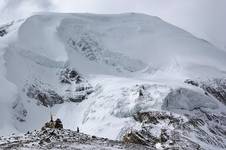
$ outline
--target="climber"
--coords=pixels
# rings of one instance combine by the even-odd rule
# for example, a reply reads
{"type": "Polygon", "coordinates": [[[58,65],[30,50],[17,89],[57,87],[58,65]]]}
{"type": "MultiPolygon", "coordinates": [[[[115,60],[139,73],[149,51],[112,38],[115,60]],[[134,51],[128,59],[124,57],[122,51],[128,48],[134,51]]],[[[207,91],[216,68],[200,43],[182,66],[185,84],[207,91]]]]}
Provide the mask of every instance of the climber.
{"type": "Polygon", "coordinates": [[[77,133],[79,133],[79,127],[77,127],[77,133]]]}
{"type": "Polygon", "coordinates": [[[143,91],[141,88],[139,91],[139,97],[143,97],[144,96],[143,91]]]}

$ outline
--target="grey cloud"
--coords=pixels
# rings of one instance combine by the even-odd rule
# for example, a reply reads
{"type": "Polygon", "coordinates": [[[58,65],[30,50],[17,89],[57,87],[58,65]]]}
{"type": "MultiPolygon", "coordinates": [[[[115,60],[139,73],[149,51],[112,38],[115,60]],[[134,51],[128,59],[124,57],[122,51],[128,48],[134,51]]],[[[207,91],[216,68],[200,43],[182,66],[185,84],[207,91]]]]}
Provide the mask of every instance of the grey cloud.
{"type": "Polygon", "coordinates": [[[8,22],[12,20],[19,19],[30,16],[32,13],[42,11],[49,11],[53,9],[54,9],[54,5],[52,4],[52,0],[0,0],[0,20],[0,24],[4,22],[8,22]]]}
{"type": "Polygon", "coordinates": [[[31,5],[35,5],[40,8],[47,9],[51,7],[52,5],[52,4],[51,0],[5,0],[6,6],[5,4],[5,9],[7,9],[18,8],[19,6],[24,4],[25,3],[30,3],[31,5]]]}

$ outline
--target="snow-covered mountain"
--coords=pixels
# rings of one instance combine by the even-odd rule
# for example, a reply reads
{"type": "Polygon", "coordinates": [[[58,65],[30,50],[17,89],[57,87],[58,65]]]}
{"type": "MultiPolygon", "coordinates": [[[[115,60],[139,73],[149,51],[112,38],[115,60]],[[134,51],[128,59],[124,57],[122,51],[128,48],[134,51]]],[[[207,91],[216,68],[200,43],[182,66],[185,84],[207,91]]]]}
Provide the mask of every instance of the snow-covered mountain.
{"type": "Polygon", "coordinates": [[[13,22],[0,27],[0,129],[0,135],[8,135],[12,133],[23,133],[29,130],[39,129],[49,118],[51,112],[55,118],[61,118],[65,128],[74,130],[79,126],[82,132],[93,135],[149,145],[151,147],[189,149],[222,149],[226,148],[226,53],[218,49],[206,41],[197,38],[183,30],[167,23],[156,17],[132,13],[113,15],[44,13],[32,16],[26,19],[13,22]]]}

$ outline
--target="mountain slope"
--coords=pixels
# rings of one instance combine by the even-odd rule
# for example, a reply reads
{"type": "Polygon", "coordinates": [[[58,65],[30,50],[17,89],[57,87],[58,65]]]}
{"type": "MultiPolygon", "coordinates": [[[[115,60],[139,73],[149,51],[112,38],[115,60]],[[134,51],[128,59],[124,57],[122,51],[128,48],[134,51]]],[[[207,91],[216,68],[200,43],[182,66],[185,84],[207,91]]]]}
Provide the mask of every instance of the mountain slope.
{"type": "MultiPolygon", "coordinates": [[[[129,131],[136,133],[133,137],[140,135],[147,138],[156,137],[157,141],[148,141],[149,145],[162,148],[170,146],[170,141],[174,141],[171,147],[183,148],[183,142],[194,146],[206,149],[221,148],[225,148],[226,134],[224,93],[226,89],[223,82],[219,85],[217,81],[226,79],[226,53],[218,49],[206,41],[197,38],[190,34],[155,17],[135,13],[111,15],[43,13],[30,17],[23,21],[14,22],[7,27],[8,32],[0,38],[0,80],[2,84],[0,91],[0,121],[0,131],[2,135],[14,132],[21,133],[40,128],[49,118],[50,111],[57,117],[61,118],[66,128],[75,129],[78,125],[84,133],[115,139],[123,140],[129,131]],[[145,119],[137,119],[136,114],[151,114],[159,111],[161,117],[146,123],[145,119]],[[191,125],[192,119],[198,119],[205,123],[195,124],[190,128],[183,128],[191,125]],[[166,131],[167,136],[166,140],[160,140],[162,130],[166,131]],[[183,136],[182,141],[176,141],[174,132],[183,136]],[[180,118],[178,123],[171,126],[170,119],[176,120],[180,118]],[[195,86],[195,82],[202,83],[202,86],[195,86]],[[213,121],[212,114],[216,120],[222,120],[222,122],[213,121]],[[213,133],[210,129],[215,125],[213,133]],[[169,117],[168,113],[172,113],[172,117],[169,117]],[[217,138],[219,143],[215,143],[217,138]],[[219,86],[210,86],[215,84],[219,86]],[[197,113],[199,117],[195,118],[197,113]]],[[[137,139],[132,141],[136,143],[137,139]]]]}
{"type": "Polygon", "coordinates": [[[151,150],[148,147],[134,144],[127,144],[117,141],[110,140],[105,138],[101,138],[94,136],[89,136],[84,134],[69,130],[65,130],[49,129],[48,128],[43,130],[30,132],[23,135],[15,136],[15,135],[9,138],[6,138],[0,139],[0,148],[7,149],[62,149],[69,150],[73,149],[80,150],[100,150],[98,149],[107,150],[113,150],[111,149],[117,150],[124,149],[124,150],[128,149],[135,150],[151,150]]]}

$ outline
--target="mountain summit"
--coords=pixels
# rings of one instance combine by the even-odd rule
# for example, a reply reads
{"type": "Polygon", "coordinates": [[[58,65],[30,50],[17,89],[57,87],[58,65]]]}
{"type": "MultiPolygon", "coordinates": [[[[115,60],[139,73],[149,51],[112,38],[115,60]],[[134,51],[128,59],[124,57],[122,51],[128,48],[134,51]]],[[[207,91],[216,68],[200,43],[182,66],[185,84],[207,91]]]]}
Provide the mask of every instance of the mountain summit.
{"type": "Polygon", "coordinates": [[[49,118],[51,112],[55,118],[61,118],[65,128],[74,130],[78,127],[84,133],[117,140],[122,140],[129,143],[142,144],[153,148],[186,149],[226,149],[226,58],[226,53],[218,49],[208,42],[198,38],[187,32],[163,21],[159,18],[142,14],[131,13],[110,15],[42,13],[23,20],[15,21],[0,27],[0,110],[0,135],[18,134],[33,130],[39,129],[49,118]]]}

